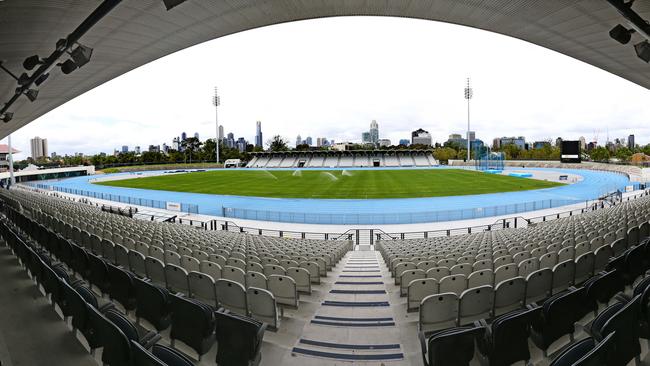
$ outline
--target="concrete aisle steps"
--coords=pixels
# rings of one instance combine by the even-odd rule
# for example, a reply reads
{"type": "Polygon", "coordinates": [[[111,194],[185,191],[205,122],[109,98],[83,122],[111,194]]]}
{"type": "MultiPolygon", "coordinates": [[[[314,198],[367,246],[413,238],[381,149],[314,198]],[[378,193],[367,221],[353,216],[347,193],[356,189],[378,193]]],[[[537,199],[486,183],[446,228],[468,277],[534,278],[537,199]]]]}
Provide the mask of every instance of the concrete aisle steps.
{"type": "Polygon", "coordinates": [[[292,350],[292,364],[309,365],[337,365],[341,363],[383,364],[400,365],[405,364],[399,333],[395,331],[396,324],[389,299],[389,295],[382,273],[388,271],[378,257],[378,253],[374,251],[355,251],[348,254],[339,270],[333,273],[335,279],[332,287],[323,300],[320,307],[306,326],[292,350]]]}

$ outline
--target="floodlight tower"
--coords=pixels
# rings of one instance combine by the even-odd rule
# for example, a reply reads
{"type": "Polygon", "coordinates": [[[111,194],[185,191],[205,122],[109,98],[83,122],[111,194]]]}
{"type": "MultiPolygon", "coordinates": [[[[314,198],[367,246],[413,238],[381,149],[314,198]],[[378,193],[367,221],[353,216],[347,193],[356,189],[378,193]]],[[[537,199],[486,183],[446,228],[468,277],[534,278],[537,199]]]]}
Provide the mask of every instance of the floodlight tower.
{"type": "Polygon", "coordinates": [[[467,101],[467,132],[466,136],[467,140],[467,161],[469,164],[470,158],[470,101],[473,95],[473,90],[470,85],[470,78],[467,78],[467,82],[464,93],[465,98],[467,101]]]}
{"type": "Polygon", "coordinates": [[[216,130],[215,146],[216,154],[216,162],[218,165],[219,161],[219,150],[220,138],[219,131],[218,112],[218,108],[220,105],[220,97],[218,94],[218,90],[216,86],[214,89],[213,104],[215,107],[216,130]]]}

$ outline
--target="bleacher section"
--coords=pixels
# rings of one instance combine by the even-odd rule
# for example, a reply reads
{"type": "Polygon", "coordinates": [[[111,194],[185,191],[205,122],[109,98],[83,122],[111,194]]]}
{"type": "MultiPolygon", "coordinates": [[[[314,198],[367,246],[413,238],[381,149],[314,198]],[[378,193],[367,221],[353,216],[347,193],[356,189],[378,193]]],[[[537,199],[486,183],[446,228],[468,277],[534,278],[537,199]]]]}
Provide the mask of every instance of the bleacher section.
{"type": "MultiPolygon", "coordinates": [[[[185,342],[200,360],[218,339],[217,359],[226,343],[232,358],[234,345],[227,340],[233,334],[249,348],[241,355],[248,360],[259,357],[264,328],[275,329],[284,337],[296,337],[296,344],[282,361],[295,366],[313,356],[337,361],[376,360],[414,365],[423,361],[414,354],[419,331],[423,356],[431,366],[458,364],[455,357],[489,359],[491,364],[511,364],[517,361],[538,365],[563,365],[569,351],[557,351],[569,343],[571,352],[589,353],[599,361],[593,365],[623,365],[642,355],[638,338],[650,339],[649,322],[650,277],[644,277],[650,265],[650,195],[603,209],[520,228],[414,240],[383,240],[376,243],[377,251],[352,252],[352,242],[277,238],[230,232],[201,230],[177,224],[141,221],[107,213],[92,206],[24,190],[0,190],[0,233],[32,275],[77,327],[94,350],[109,341],[93,339],[94,330],[79,326],[67,302],[83,297],[82,311],[104,322],[106,327],[129,327],[129,311],[158,332],[171,328],[165,336],[185,342]],[[333,328],[360,338],[354,343],[377,344],[379,348],[357,355],[354,344],[334,343],[326,335],[333,328]],[[282,324],[284,310],[303,314],[282,324]],[[320,294],[316,302],[301,303],[299,294],[308,297],[320,294]],[[100,301],[105,293],[114,304],[107,307],[100,301]],[[602,352],[611,342],[613,351],[602,352]]],[[[164,352],[158,347],[143,343],[144,353],[164,352]]],[[[104,363],[119,364],[112,351],[104,363]]],[[[163,350],[184,358],[175,348],[163,350]]],[[[155,344],[160,336],[149,335],[155,344]]],[[[257,364],[232,362],[228,365],[257,364]]]]}
{"type": "MultiPolygon", "coordinates": [[[[419,328],[423,338],[423,354],[438,342],[450,344],[483,341],[482,334],[501,324],[511,318],[519,318],[512,327],[523,327],[518,337],[523,339],[501,339],[498,345],[479,345],[479,350],[484,357],[509,360],[503,364],[530,359],[527,337],[546,354],[551,344],[564,335],[574,335],[574,323],[591,320],[626,286],[636,285],[632,296],[617,297],[617,302],[599,314],[588,333],[595,338],[587,352],[613,332],[622,332],[613,339],[622,348],[606,361],[588,364],[625,365],[640,354],[638,329],[647,329],[648,319],[631,318],[603,327],[607,319],[615,319],[622,312],[649,312],[647,304],[639,305],[633,303],[650,298],[650,278],[637,281],[650,267],[650,197],[645,197],[607,209],[569,217],[521,229],[510,229],[457,236],[426,239],[380,241],[377,246],[406,302],[407,311],[419,312],[419,328]],[[479,324],[471,331],[461,328],[445,332],[457,334],[441,340],[431,335],[440,330],[470,324],[479,324]]],[[[473,356],[465,350],[468,362],[473,356]]],[[[574,363],[559,363],[556,365],[570,365],[574,363]]],[[[650,332],[645,331],[644,337],[650,336],[650,332]]],[[[568,357],[563,353],[557,358],[568,357]]]]}
{"type": "Polygon", "coordinates": [[[250,168],[289,168],[312,167],[338,168],[361,167],[380,167],[384,166],[391,167],[423,167],[439,165],[431,151],[419,150],[365,150],[355,151],[303,151],[269,152],[252,153],[253,157],[246,166],[250,168]]]}

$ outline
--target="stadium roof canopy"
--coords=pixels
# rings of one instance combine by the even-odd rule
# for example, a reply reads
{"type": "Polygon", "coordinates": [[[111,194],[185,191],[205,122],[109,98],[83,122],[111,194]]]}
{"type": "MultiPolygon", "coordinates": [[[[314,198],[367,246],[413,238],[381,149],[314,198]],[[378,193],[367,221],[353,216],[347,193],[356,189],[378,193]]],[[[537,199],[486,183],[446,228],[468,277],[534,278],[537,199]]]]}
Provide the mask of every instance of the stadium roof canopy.
{"type": "MultiPolygon", "coordinates": [[[[426,19],[464,25],[515,37],[562,53],[595,66],[650,89],[650,65],[638,58],[632,45],[642,40],[640,33],[633,34],[631,44],[623,45],[610,38],[609,31],[619,23],[629,27],[623,16],[607,0],[302,0],[188,0],[168,11],[161,0],[123,0],[81,37],[79,43],[94,49],[91,62],[65,76],[57,66],[51,70],[49,77],[40,88],[37,99],[32,103],[25,95],[18,98],[8,111],[15,113],[9,123],[0,122],[0,139],[5,136],[77,96],[103,83],[151,61],[193,45],[236,32],[289,21],[336,16],[361,15],[393,16],[426,19]]],[[[96,0],[0,0],[0,60],[4,60],[4,66],[18,76],[24,72],[23,59],[33,55],[47,57],[54,51],[57,40],[67,37],[103,2],[96,0]]],[[[15,93],[17,81],[2,71],[0,75],[0,109],[15,93]]],[[[650,1],[635,2],[632,9],[644,19],[650,19],[650,1]]],[[[111,108],[109,100],[105,108],[111,108]]],[[[179,0],[165,0],[169,3],[179,0]]]]}

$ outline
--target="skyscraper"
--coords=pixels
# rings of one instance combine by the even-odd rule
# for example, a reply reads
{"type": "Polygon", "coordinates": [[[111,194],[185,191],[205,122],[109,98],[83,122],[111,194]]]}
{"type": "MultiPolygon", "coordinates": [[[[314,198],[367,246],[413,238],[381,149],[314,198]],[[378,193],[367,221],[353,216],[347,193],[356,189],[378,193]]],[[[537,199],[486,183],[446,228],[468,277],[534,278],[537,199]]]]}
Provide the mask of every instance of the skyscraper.
{"type": "Polygon", "coordinates": [[[370,127],[369,134],[370,132],[370,142],[376,145],[379,141],[379,136],[378,125],[376,121],[372,120],[370,127]]]}
{"type": "Polygon", "coordinates": [[[581,150],[586,150],[587,148],[586,140],[584,136],[581,136],[579,139],[581,150]]]}
{"type": "Polygon", "coordinates": [[[368,144],[372,143],[371,139],[370,132],[363,132],[362,135],[362,143],[367,144],[368,144]]]}
{"type": "Polygon", "coordinates": [[[129,150],[127,145],[123,145],[121,149],[122,154],[123,153],[127,153],[129,150]]]}
{"type": "Polygon", "coordinates": [[[195,137],[198,141],[199,137],[199,133],[197,132],[194,133],[194,139],[195,137]]]}
{"type": "Polygon", "coordinates": [[[635,138],[634,134],[630,134],[628,137],[628,142],[627,144],[629,149],[632,150],[634,149],[636,145],[635,144],[635,138]]]}
{"type": "Polygon", "coordinates": [[[226,145],[231,148],[235,148],[236,142],[234,138],[234,134],[231,132],[232,133],[228,133],[226,141],[226,145]]]}
{"type": "Polygon", "coordinates": [[[302,140],[301,135],[297,135],[296,142],[296,146],[300,145],[302,144],[302,140]]]}
{"type": "Polygon", "coordinates": [[[225,135],[224,134],[224,129],[223,125],[219,125],[219,131],[218,135],[219,134],[218,138],[219,140],[223,140],[225,135]]]}
{"type": "Polygon", "coordinates": [[[185,141],[187,139],[187,135],[186,132],[182,132],[181,137],[181,141],[185,141]]]}
{"type": "Polygon", "coordinates": [[[262,140],[261,121],[257,121],[256,124],[256,129],[255,146],[258,147],[262,147],[263,143],[262,140]]]}
{"type": "Polygon", "coordinates": [[[47,139],[42,139],[37,136],[30,140],[31,150],[31,155],[33,159],[37,159],[43,157],[48,157],[48,144],[47,139]]]}
{"type": "Polygon", "coordinates": [[[312,137],[308,136],[305,140],[305,144],[310,145],[308,146],[312,146],[312,137]]]}
{"type": "Polygon", "coordinates": [[[134,150],[135,154],[139,154],[141,153],[140,146],[135,146],[134,150]]]}

